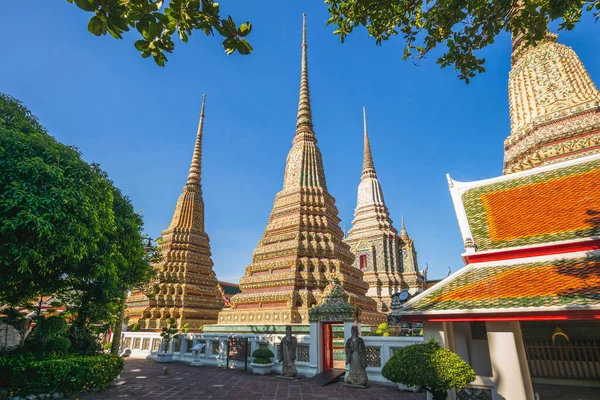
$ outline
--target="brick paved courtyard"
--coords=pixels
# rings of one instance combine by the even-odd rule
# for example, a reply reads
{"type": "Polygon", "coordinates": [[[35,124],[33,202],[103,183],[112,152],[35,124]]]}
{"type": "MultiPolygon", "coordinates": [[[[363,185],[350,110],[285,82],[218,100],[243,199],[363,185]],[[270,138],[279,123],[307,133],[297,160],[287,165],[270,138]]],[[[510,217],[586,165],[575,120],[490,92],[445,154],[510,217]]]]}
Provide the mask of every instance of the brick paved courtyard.
{"type": "Polygon", "coordinates": [[[400,392],[396,387],[373,385],[366,389],[358,389],[346,387],[340,382],[321,387],[314,386],[305,379],[294,380],[290,381],[276,378],[275,375],[267,376],[258,376],[248,372],[209,367],[192,367],[182,363],[160,364],[147,360],[128,359],[121,378],[127,382],[122,385],[110,388],[102,392],[80,395],[81,399],[115,399],[119,398],[138,399],[146,398],[167,399],[226,399],[233,400],[240,399],[259,400],[282,399],[328,399],[335,400],[366,399],[425,400],[426,396],[422,393],[400,392]],[[171,375],[163,375],[163,368],[167,364],[171,375]]]}

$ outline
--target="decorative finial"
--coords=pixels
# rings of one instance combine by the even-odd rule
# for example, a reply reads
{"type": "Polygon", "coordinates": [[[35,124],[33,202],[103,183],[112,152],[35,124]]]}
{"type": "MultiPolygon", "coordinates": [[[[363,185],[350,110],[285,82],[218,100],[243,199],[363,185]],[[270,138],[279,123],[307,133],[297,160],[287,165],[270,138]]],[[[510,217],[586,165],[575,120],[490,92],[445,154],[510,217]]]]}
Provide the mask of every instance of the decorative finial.
{"type": "Polygon", "coordinates": [[[303,39],[302,43],[305,47],[306,43],[306,15],[307,14],[303,13],[303,39]]]}
{"type": "Polygon", "coordinates": [[[405,227],[405,223],[403,214],[401,214],[401,228],[400,237],[405,241],[409,241],[410,238],[409,237],[407,231],[405,227]]]}
{"type": "Polygon", "coordinates": [[[454,182],[452,178],[451,178],[449,174],[446,174],[449,189],[452,189],[454,186],[454,182]]]}
{"type": "Polygon", "coordinates": [[[201,176],[202,143],[203,128],[204,114],[205,108],[206,96],[204,93],[202,104],[199,123],[197,133],[196,141],[194,149],[193,156],[186,185],[189,188],[200,188],[201,176]]]}
{"type": "Polygon", "coordinates": [[[307,51],[306,30],[306,14],[303,14],[303,26],[302,49],[302,61],[301,74],[300,95],[298,109],[296,129],[296,135],[297,135],[303,132],[314,135],[313,131],[312,114],[310,100],[310,95],[308,79],[307,51]]]}
{"type": "Polygon", "coordinates": [[[368,134],[366,114],[366,109],[367,108],[363,107],[364,134],[364,142],[363,165],[363,176],[371,173],[375,173],[375,169],[373,161],[372,156],[368,134]]]}

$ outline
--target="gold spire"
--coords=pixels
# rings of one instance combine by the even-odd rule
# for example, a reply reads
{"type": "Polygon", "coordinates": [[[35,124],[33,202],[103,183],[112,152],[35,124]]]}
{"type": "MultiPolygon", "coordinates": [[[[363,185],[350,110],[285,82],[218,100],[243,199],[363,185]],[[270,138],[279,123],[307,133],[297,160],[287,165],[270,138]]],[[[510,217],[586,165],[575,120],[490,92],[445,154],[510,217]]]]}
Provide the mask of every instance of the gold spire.
{"type": "Polygon", "coordinates": [[[363,178],[367,176],[374,175],[375,173],[375,169],[372,157],[367,128],[366,109],[367,108],[363,107],[364,131],[364,143],[363,166],[363,170],[362,174],[363,178]]]}
{"type": "Polygon", "coordinates": [[[186,185],[186,188],[189,189],[201,191],[201,172],[202,150],[202,142],[203,128],[205,104],[206,99],[206,95],[204,93],[202,104],[199,123],[197,131],[197,136],[192,159],[189,171],[188,178],[186,185]]]}
{"type": "Polygon", "coordinates": [[[409,237],[407,231],[405,227],[405,223],[403,213],[401,216],[401,231],[400,236],[403,240],[404,239],[409,237]]]}
{"type": "Polygon", "coordinates": [[[217,322],[218,313],[223,307],[223,300],[220,295],[211,257],[209,238],[204,229],[204,205],[201,189],[201,170],[203,125],[206,96],[203,96],[202,105],[194,150],[187,181],[178,199],[169,227],[162,232],[163,243],[159,246],[164,259],[157,264],[159,288],[153,297],[148,299],[143,307],[136,303],[139,296],[132,299],[129,303],[129,314],[139,317],[138,321],[143,329],[159,329],[165,326],[168,318],[175,318],[178,328],[182,328],[188,322],[190,329],[200,329],[201,326],[217,322]]]}
{"type": "Polygon", "coordinates": [[[359,317],[362,324],[376,325],[386,320],[385,314],[376,312],[376,302],[365,295],[370,285],[363,281],[363,271],[353,267],[354,257],[349,247],[343,240],[344,234],[339,225],[340,220],[334,198],[327,190],[321,152],[317,146],[312,126],[309,95],[306,56],[306,23],[303,32],[302,74],[296,134],[286,160],[283,188],[275,197],[272,210],[262,238],[253,252],[252,263],[246,267],[245,276],[240,279],[240,292],[231,298],[232,309],[224,310],[219,314],[219,323],[231,325],[309,323],[308,310],[319,301],[320,295],[330,283],[330,276],[339,274],[341,285],[348,295],[350,303],[362,309],[359,317]]]}
{"type": "Polygon", "coordinates": [[[302,58],[300,91],[296,129],[296,136],[303,132],[312,133],[313,128],[309,86],[308,79],[307,51],[306,32],[306,14],[303,14],[302,58]]]}

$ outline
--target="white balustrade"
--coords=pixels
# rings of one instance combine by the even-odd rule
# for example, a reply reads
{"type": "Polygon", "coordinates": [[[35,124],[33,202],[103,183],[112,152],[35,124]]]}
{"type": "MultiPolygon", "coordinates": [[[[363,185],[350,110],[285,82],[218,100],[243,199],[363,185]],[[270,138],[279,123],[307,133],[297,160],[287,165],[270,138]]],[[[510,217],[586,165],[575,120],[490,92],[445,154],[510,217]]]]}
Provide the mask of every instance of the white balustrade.
{"type": "MultiPolygon", "coordinates": [[[[248,368],[253,359],[251,355],[253,351],[259,348],[261,344],[266,345],[273,351],[275,364],[272,370],[276,373],[281,373],[282,365],[278,361],[279,344],[284,334],[222,334],[187,333],[177,335],[180,342],[179,351],[175,352],[175,339],[170,339],[169,350],[174,353],[173,361],[205,366],[225,367],[227,360],[227,344],[229,338],[248,338],[250,349],[248,361],[248,368]],[[195,357],[190,348],[201,343],[206,345],[195,357]]],[[[366,368],[370,382],[391,385],[381,374],[381,369],[393,354],[394,349],[423,342],[423,337],[363,336],[368,352],[368,362],[375,365],[366,368]]],[[[123,338],[128,338],[127,342],[131,343],[130,348],[132,352],[130,357],[156,359],[157,352],[162,350],[164,344],[159,332],[123,332],[123,338]],[[149,339],[151,344],[153,339],[160,339],[161,343],[158,351],[151,351],[154,346],[142,351],[144,339],[149,339]],[[133,347],[134,342],[139,346],[133,347]]],[[[317,371],[317,361],[313,359],[319,353],[316,344],[312,343],[310,335],[296,335],[298,343],[298,354],[296,362],[296,366],[300,375],[309,377],[315,375],[317,371]]]]}

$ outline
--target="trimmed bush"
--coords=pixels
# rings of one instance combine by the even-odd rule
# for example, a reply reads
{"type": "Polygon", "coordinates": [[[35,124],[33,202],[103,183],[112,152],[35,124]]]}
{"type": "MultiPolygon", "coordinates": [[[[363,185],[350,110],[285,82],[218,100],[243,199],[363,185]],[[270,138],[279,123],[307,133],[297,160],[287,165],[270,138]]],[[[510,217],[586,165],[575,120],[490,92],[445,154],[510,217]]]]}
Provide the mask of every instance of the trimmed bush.
{"type": "Polygon", "coordinates": [[[407,386],[420,386],[432,394],[434,400],[445,400],[447,396],[447,391],[453,388],[460,389],[475,379],[475,374],[473,369],[457,355],[449,350],[442,347],[433,339],[426,343],[407,346],[390,358],[382,369],[382,375],[391,382],[403,384],[407,386]]]}
{"type": "Polygon", "coordinates": [[[103,354],[89,357],[77,356],[67,358],[19,363],[13,367],[11,381],[11,395],[16,396],[27,396],[33,394],[56,393],[76,393],[96,389],[104,389],[119,375],[124,366],[124,360],[120,357],[110,354],[103,354]]]}
{"type": "Polygon", "coordinates": [[[274,357],[274,354],[270,349],[266,348],[258,348],[251,354],[254,358],[254,363],[257,364],[268,364],[272,362],[271,358],[274,357]]]}
{"type": "Polygon", "coordinates": [[[0,357],[0,388],[9,388],[13,369],[17,364],[17,358],[13,357],[0,357]]]}

